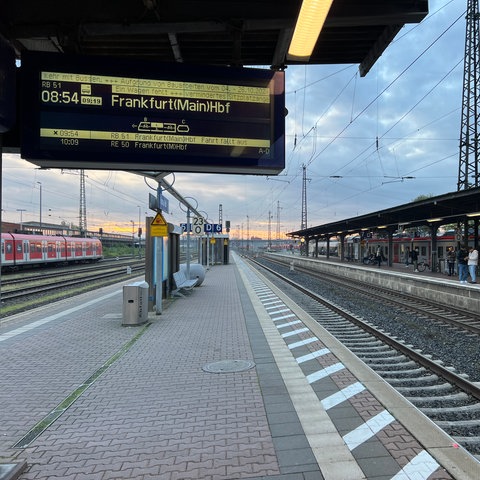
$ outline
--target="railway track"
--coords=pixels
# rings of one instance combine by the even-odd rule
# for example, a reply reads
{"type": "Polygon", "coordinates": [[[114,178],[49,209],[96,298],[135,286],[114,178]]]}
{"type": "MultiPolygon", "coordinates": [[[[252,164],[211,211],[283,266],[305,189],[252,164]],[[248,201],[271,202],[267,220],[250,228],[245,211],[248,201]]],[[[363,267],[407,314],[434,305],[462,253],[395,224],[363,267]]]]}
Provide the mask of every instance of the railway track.
{"type": "Polygon", "coordinates": [[[24,278],[16,278],[2,281],[1,306],[2,318],[42,305],[70,296],[99,288],[106,285],[124,280],[134,275],[138,275],[144,272],[144,260],[114,266],[110,264],[105,266],[85,267],[79,270],[71,269],[54,272],[43,273],[34,277],[29,274],[24,278]]]}
{"type": "Polygon", "coordinates": [[[2,292],[7,292],[16,289],[21,289],[22,285],[26,285],[38,282],[43,282],[47,283],[56,281],[54,279],[70,278],[83,275],[87,275],[114,270],[121,271],[121,269],[125,270],[128,266],[135,268],[140,265],[144,265],[144,260],[133,259],[124,259],[115,262],[105,261],[95,264],[68,266],[55,268],[28,270],[18,273],[8,274],[2,276],[2,292]]]}
{"type": "MultiPolygon", "coordinates": [[[[348,287],[351,291],[364,298],[383,302],[390,305],[394,308],[398,308],[409,311],[412,314],[423,316],[432,320],[436,320],[441,323],[455,327],[462,328],[476,334],[480,334],[480,313],[464,310],[451,306],[447,308],[426,299],[422,299],[413,295],[398,292],[378,286],[373,286],[350,279],[344,277],[340,278],[324,272],[320,273],[296,266],[295,271],[305,273],[313,277],[324,281],[327,280],[331,283],[344,288],[348,287]]],[[[268,262],[279,265],[285,266],[285,263],[269,257],[268,262]]]]}
{"type": "MultiPolygon", "coordinates": [[[[319,293],[325,284],[331,282],[330,278],[321,280],[299,272],[292,275],[285,266],[268,264],[263,260],[248,259],[249,263],[258,269],[322,326],[448,434],[473,455],[480,457],[480,384],[469,380],[463,372],[454,368],[446,352],[438,350],[435,357],[419,350],[415,342],[415,321],[411,330],[402,337],[394,335],[382,326],[376,325],[376,318],[372,319],[359,309],[358,313],[350,303],[346,309],[344,298],[337,300],[327,299],[319,293]],[[312,285],[317,287],[313,292],[312,285]]],[[[370,297],[371,310],[378,312],[370,316],[376,317],[379,310],[383,314],[389,310],[396,319],[400,313],[377,298],[370,297]]],[[[460,330],[465,337],[465,342],[471,342],[478,352],[479,336],[466,331],[460,330]]],[[[439,318],[425,319],[426,324],[431,328],[430,334],[435,338],[435,327],[438,332],[439,318]]],[[[350,295],[355,299],[359,292],[351,290],[350,295]]],[[[428,314],[424,311],[415,318],[424,318],[428,314]]],[[[459,330],[459,327],[447,326],[450,331],[459,330]]],[[[341,279],[344,289],[349,290],[350,286],[345,286],[345,279],[341,279]]],[[[460,349],[456,355],[464,354],[465,349],[460,349]]],[[[405,311],[405,315],[412,315],[411,311],[405,311]]]]}

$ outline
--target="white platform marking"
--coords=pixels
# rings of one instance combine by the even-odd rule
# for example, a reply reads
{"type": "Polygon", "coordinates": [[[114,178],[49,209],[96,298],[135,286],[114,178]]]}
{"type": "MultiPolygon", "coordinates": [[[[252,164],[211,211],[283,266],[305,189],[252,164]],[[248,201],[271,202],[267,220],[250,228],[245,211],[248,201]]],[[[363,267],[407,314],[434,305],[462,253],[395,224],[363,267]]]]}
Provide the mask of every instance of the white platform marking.
{"type": "Polygon", "coordinates": [[[295,316],[292,312],[292,314],[285,315],[275,318],[273,318],[271,319],[275,322],[281,320],[287,319],[288,318],[295,317],[295,316]]]}
{"type": "Polygon", "coordinates": [[[287,345],[290,350],[291,350],[300,346],[306,345],[312,343],[319,340],[318,339],[317,337],[310,337],[312,338],[307,339],[287,345]]]}
{"type": "Polygon", "coordinates": [[[307,380],[310,384],[315,382],[332,374],[338,371],[345,369],[345,366],[341,363],[336,363],[321,370],[307,376],[306,378],[307,380]]]}
{"type": "Polygon", "coordinates": [[[372,437],[396,419],[387,411],[385,410],[347,434],[343,436],[343,439],[351,451],[372,437]]]}
{"type": "Polygon", "coordinates": [[[288,338],[288,337],[296,335],[300,333],[308,332],[310,330],[307,328],[300,328],[302,329],[293,330],[289,332],[287,332],[281,335],[283,339],[284,338],[288,338]]]}
{"type": "Polygon", "coordinates": [[[424,450],[415,457],[397,474],[391,480],[426,480],[431,474],[437,470],[440,466],[430,455],[427,451],[424,450]]]}
{"type": "Polygon", "coordinates": [[[295,320],[295,321],[290,322],[278,325],[276,325],[278,329],[283,328],[290,326],[297,325],[295,324],[299,324],[303,323],[299,320],[295,320]]]}
{"type": "Polygon", "coordinates": [[[330,350],[326,348],[319,350],[308,354],[297,358],[296,361],[300,364],[305,362],[325,355],[331,352],[330,351],[330,350]]]}
{"type": "Polygon", "coordinates": [[[321,402],[324,408],[327,410],[335,406],[340,404],[346,400],[365,390],[365,387],[359,382],[355,382],[355,383],[324,399],[321,402]]]}

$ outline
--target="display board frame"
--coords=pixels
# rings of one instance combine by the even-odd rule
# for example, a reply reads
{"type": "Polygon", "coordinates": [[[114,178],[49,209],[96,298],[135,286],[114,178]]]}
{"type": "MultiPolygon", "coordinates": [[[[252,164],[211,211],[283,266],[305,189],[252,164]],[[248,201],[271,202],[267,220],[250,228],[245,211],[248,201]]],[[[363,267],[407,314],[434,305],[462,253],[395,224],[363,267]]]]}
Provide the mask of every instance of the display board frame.
{"type": "Polygon", "coordinates": [[[39,166],[50,168],[112,169],[125,170],[257,174],[271,175],[280,173],[285,168],[285,85],[284,72],[265,69],[170,64],[109,57],[77,56],[36,52],[22,54],[20,91],[21,97],[21,156],[39,166]]]}

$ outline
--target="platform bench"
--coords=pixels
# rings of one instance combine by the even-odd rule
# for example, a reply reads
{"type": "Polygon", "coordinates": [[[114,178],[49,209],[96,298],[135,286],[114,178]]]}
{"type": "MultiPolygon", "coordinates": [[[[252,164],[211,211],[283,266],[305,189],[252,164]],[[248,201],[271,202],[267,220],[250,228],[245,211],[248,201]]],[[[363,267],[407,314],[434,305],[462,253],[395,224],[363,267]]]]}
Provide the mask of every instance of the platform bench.
{"type": "Polygon", "coordinates": [[[177,288],[172,294],[181,294],[182,290],[183,292],[190,291],[197,284],[198,280],[197,278],[191,279],[187,279],[185,272],[183,270],[173,273],[173,277],[177,288]]]}

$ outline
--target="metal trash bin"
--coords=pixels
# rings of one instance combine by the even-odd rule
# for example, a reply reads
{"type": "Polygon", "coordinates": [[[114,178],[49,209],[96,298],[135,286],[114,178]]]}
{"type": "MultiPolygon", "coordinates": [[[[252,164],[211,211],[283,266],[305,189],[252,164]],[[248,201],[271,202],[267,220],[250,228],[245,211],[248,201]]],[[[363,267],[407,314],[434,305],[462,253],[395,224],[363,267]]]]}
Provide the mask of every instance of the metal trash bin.
{"type": "Polygon", "coordinates": [[[122,325],[126,326],[139,325],[147,322],[148,318],[148,292],[149,286],[147,282],[143,281],[144,282],[136,282],[123,286],[123,316],[122,325]]]}

